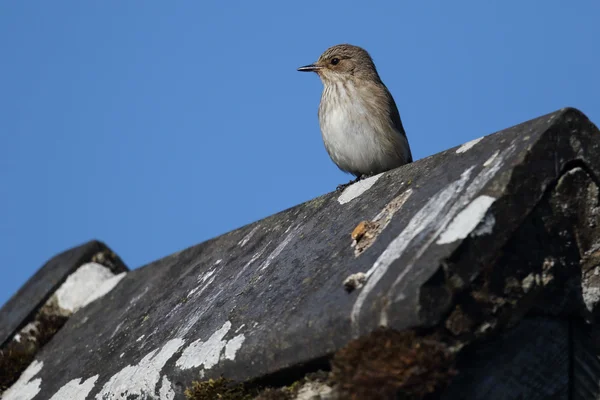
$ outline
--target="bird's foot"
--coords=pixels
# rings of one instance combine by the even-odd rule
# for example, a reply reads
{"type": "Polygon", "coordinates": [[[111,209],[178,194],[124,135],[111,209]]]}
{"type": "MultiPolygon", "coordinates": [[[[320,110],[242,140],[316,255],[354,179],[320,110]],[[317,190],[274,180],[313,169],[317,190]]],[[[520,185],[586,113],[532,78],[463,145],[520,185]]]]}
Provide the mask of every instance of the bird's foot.
{"type": "Polygon", "coordinates": [[[343,190],[349,186],[359,181],[368,177],[368,175],[364,175],[364,174],[360,176],[359,176],[345,184],[341,184],[337,186],[336,190],[339,191],[343,190]]]}
{"type": "Polygon", "coordinates": [[[336,191],[342,191],[347,187],[351,185],[355,181],[351,181],[345,184],[339,184],[336,189],[336,191]]]}

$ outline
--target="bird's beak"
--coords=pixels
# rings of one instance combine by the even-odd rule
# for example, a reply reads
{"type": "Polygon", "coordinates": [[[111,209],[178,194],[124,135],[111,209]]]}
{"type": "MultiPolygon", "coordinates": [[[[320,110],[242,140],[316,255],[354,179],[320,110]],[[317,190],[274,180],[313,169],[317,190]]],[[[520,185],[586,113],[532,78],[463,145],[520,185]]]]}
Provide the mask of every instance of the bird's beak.
{"type": "Polygon", "coordinates": [[[316,72],[324,67],[315,64],[311,64],[309,65],[303,66],[298,68],[297,70],[301,72],[316,72]]]}

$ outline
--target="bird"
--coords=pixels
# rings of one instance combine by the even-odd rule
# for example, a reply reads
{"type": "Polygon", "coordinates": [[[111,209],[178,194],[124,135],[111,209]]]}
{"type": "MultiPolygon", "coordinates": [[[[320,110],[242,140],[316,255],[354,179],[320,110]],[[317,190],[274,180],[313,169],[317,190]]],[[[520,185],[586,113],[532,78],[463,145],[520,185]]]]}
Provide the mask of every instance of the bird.
{"type": "Polygon", "coordinates": [[[410,146],[394,99],[386,86],[381,79],[371,56],[365,49],[351,44],[339,44],[329,48],[323,52],[315,63],[300,67],[296,70],[303,72],[316,72],[324,86],[318,110],[318,117],[324,145],[331,159],[342,171],[354,175],[356,179],[337,187],[341,189],[360,180],[413,162],[410,146]]]}

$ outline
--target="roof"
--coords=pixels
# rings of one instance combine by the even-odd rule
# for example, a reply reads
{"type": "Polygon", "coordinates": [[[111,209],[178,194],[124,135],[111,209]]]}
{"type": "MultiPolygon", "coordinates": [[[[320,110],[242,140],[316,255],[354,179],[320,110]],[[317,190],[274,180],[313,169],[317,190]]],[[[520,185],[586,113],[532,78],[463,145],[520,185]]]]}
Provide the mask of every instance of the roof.
{"type": "MultiPolygon", "coordinates": [[[[372,344],[382,325],[391,332],[410,332],[409,348],[424,348],[435,342],[442,354],[451,354],[441,373],[422,383],[439,390],[438,377],[445,387],[455,369],[459,373],[445,393],[447,398],[472,391],[472,398],[495,398],[484,390],[499,365],[511,365],[503,356],[516,362],[516,353],[486,346],[496,363],[482,365],[475,357],[460,365],[459,357],[483,338],[494,338],[517,351],[525,340],[536,341],[532,333],[547,330],[556,344],[530,364],[551,367],[547,358],[560,353],[569,340],[568,322],[529,319],[532,310],[543,310],[548,315],[593,315],[600,297],[599,283],[576,268],[586,256],[593,270],[599,231],[588,227],[598,221],[597,185],[600,174],[600,132],[579,110],[563,109],[354,184],[343,191],[328,194],[151,263],[128,273],[108,294],[77,311],[36,356],[19,388],[39,378],[37,393],[26,399],[46,399],[76,387],[95,398],[118,398],[123,393],[148,398],[184,398],[182,389],[201,379],[224,377],[237,381],[260,379],[280,382],[299,368],[313,369],[335,356],[342,360],[352,343],[372,344]],[[577,280],[580,289],[577,296],[564,287],[570,278],[577,280]]],[[[557,380],[558,368],[544,380],[550,394],[563,393],[569,386],[569,378],[557,380]]],[[[535,390],[510,381],[501,390],[535,390]]]]}

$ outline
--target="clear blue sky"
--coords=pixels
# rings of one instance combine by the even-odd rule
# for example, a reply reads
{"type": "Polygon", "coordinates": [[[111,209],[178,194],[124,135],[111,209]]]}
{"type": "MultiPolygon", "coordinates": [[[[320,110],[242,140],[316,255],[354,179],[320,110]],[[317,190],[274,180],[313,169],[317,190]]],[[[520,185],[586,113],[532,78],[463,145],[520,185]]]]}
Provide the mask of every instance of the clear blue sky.
{"type": "Polygon", "coordinates": [[[326,47],[345,42],[363,46],[372,54],[383,80],[396,99],[416,159],[420,158],[566,106],[576,106],[600,124],[600,1],[394,1],[135,1],[2,1],[0,8],[0,302],[4,303],[50,256],[95,237],[109,244],[132,269],[335,189],[336,185],[350,180],[328,159],[320,135],[316,114],[322,86],[316,75],[296,72],[296,67],[313,62],[326,47]]]}

